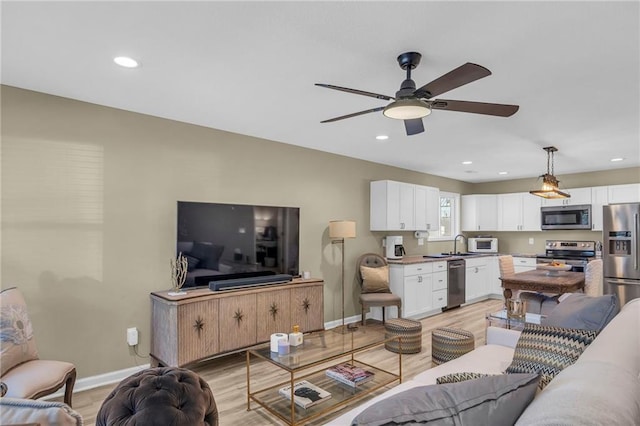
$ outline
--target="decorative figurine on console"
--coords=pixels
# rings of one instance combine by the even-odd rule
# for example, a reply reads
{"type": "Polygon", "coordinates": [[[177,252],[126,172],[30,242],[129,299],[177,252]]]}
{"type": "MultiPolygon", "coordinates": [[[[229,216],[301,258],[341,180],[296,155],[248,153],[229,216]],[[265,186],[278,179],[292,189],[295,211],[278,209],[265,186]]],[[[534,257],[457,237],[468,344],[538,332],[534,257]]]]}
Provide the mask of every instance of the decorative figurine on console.
{"type": "Polygon", "coordinates": [[[182,255],[182,252],[180,252],[175,260],[173,259],[170,260],[171,270],[171,274],[172,290],[168,294],[171,296],[185,295],[187,293],[181,289],[186,280],[188,266],[188,262],[186,257],[182,255]]]}

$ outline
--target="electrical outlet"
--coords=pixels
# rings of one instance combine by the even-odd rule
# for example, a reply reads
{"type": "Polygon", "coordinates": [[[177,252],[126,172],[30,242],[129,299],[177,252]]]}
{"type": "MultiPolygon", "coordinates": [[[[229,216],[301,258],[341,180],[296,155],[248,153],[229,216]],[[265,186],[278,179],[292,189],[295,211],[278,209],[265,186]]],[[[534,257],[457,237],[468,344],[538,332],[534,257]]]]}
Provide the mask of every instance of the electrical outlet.
{"type": "Polygon", "coordinates": [[[138,343],[138,331],[136,327],[132,327],[127,329],[127,342],[129,346],[136,346],[138,343]]]}
{"type": "Polygon", "coordinates": [[[529,245],[533,245],[534,243],[534,238],[529,238],[529,245]]]}
{"type": "Polygon", "coordinates": [[[382,241],[382,247],[386,247],[386,239],[383,238],[382,241]]]}

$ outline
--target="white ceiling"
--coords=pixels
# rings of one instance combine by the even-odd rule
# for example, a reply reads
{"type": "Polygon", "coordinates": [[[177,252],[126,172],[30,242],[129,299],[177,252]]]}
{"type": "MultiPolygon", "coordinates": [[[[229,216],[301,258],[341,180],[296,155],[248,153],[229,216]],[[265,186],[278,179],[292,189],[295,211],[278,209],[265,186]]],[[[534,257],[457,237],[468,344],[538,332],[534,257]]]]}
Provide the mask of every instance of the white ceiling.
{"type": "Polygon", "coordinates": [[[545,146],[556,145],[555,174],[562,180],[562,174],[640,166],[640,11],[638,2],[275,2],[2,2],[2,83],[28,89],[334,153],[469,182],[495,181],[538,176],[546,170],[545,146]],[[469,61],[490,68],[492,75],[439,96],[445,98],[521,105],[518,113],[508,118],[436,110],[424,119],[426,132],[408,138],[402,122],[386,118],[380,112],[322,125],[320,120],[385,105],[385,101],[316,87],[314,83],[321,82],[394,96],[405,76],[395,58],[406,50],[423,53],[421,65],[412,73],[418,87],[469,61]],[[123,54],[141,61],[140,69],[119,68],[111,58],[123,54]],[[388,141],[376,141],[377,134],[389,134],[388,141]],[[613,157],[624,157],[624,161],[611,163],[613,157]],[[461,165],[462,160],[474,161],[472,165],[461,165]]]}

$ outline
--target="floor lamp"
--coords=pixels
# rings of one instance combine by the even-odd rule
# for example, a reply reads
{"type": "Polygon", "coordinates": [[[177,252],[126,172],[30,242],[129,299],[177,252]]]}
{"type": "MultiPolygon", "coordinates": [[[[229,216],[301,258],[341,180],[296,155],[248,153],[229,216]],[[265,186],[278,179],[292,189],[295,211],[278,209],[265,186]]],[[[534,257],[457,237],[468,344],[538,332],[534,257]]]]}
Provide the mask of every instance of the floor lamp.
{"type": "Polygon", "coordinates": [[[332,244],[341,244],[342,248],[341,252],[342,256],[342,272],[341,276],[342,280],[342,325],[340,329],[341,333],[346,331],[345,326],[345,294],[344,251],[345,249],[344,244],[346,238],[356,238],[356,221],[339,220],[341,221],[330,221],[329,226],[329,236],[332,240],[332,244]]]}

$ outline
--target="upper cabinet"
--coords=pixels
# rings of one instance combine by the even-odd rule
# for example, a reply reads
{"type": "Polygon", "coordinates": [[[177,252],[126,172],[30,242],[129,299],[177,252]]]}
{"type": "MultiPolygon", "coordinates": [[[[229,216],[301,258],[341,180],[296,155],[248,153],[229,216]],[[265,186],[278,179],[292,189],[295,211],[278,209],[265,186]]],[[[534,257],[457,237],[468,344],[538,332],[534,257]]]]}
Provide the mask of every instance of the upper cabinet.
{"type": "Polygon", "coordinates": [[[424,230],[428,231],[430,236],[439,236],[439,219],[440,193],[439,188],[417,185],[415,185],[415,224],[416,230],[424,230]]]}
{"type": "Polygon", "coordinates": [[[520,193],[497,194],[498,226],[497,230],[502,231],[539,231],[541,224],[540,216],[541,198],[524,192],[520,193]]]}
{"type": "Polygon", "coordinates": [[[416,230],[427,231],[432,235],[437,235],[439,227],[439,189],[437,188],[387,180],[370,182],[370,231],[412,231],[416,230]]]}
{"type": "Polygon", "coordinates": [[[608,187],[608,204],[626,203],[633,202],[640,202],[640,183],[633,183],[635,184],[613,185],[608,187]]]}
{"type": "Polygon", "coordinates": [[[571,198],[551,199],[543,199],[542,206],[552,206],[573,205],[592,204],[591,192],[591,188],[589,187],[587,188],[577,188],[561,190],[570,194],[571,198]]]}
{"type": "Polygon", "coordinates": [[[497,198],[496,194],[474,194],[472,195],[465,195],[461,196],[461,225],[462,231],[494,231],[498,229],[497,198]]]}
{"type": "Polygon", "coordinates": [[[386,180],[384,181],[373,181],[370,185],[370,230],[374,231],[399,230],[413,230],[415,227],[415,185],[399,182],[386,180]]]}

